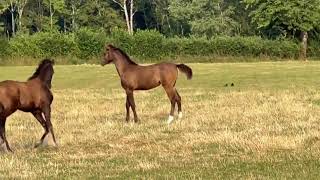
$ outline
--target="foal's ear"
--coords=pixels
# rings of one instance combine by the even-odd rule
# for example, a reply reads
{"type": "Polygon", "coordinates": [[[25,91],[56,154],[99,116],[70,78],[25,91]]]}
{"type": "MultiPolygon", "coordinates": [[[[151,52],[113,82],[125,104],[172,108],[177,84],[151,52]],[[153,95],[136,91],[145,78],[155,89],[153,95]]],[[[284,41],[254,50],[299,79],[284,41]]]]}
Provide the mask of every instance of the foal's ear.
{"type": "Polygon", "coordinates": [[[109,50],[114,48],[114,46],[110,44],[109,43],[106,47],[106,50],[109,50]]]}

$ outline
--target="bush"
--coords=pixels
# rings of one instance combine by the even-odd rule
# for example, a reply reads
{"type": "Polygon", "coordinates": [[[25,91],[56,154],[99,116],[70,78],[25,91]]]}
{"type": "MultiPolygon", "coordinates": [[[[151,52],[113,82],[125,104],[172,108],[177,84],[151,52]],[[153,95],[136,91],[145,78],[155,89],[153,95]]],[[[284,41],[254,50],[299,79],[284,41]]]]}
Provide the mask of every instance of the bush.
{"type": "Polygon", "coordinates": [[[111,37],[108,43],[112,44],[122,49],[129,54],[129,55],[138,57],[142,59],[146,59],[150,58],[155,59],[155,58],[159,59],[163,57],[164,57],[165,53],[163,44],[164,39],[165,39],[163,35],[156,31],[152,30],[140,31],[140,30],[136,32],[133,36],[129,35],[127,32],[120,30],[115,30],[111,35],[111,37]]]}
{"type": "Polygon", "coordinates": [[[79,50],[77,54],[78,57],[83,59],[87,59],[91,57],[95,57],[99,56],[104,49],[105,44],[107,40],[105,33],[102,31],[93,30],[85,28],[78,30],[75,34],[75,41],[77,45],[79,50]]]}
{"type": "Polygon", "coordinates": [[[26,35],[21,35],[17,36],[9,41],[9,45],[10,49],[9,50],[9,54],[14,57],[20,57],[27,56],[36,58],[42,56],[42,53],[40,49],[37,45],[36,38],[32,36],[26,35]]]}
{"type": "Polygon", "coordinates": [[[40,50],[43,57],[49,57],[66,56],[71,54],[77,52],[78,48],[76,43],[75,43],[73,34],[61,34],[56,32],[54,33],[50,32],[52,33],[38,33],[34,36],[36,44],[40,50]]]}
{"type": "Polygon", "coordinates": [[[320,42],[318,41],[311,41],[309,42],[308,51],[308,56],[313,57],[320,57],[320,42]]]}
{"type": "Polygon", "coordinates": [[[47,57],[66,56],[73,53],[77,50],[77,46],[74,41],[73,35],[64,35],[57,32],[53,33],[54,32],[48,33],[49,32],[43,33],[41,32],[34,35],[21,35],[17,36],[12,40],[10,42],[10,54],[15,57],[20,55],[21,57],[26,56],[38,58],[47,57]]]}
{"type": "Polygon", "coordinates": [[[3,57],[8,55],[9,54],[8,49],[9,51],[9,46],[8,42],[5,38],[1,38],[0,36],[0,57],[3,57]]]}
{"type": "MultiPolygon", "coordinates": [[[[75,33],[65,34],[57,32],[43,32],[32,35],[19,35],[9,41],[9,45],[5,40],[0,42],[1,51],[0,56],[10,55],[14,57],[28,56],[38,58],[63,56],[72,57],[72,63],[81,63],[85,62],[89,59],[94,59],[101,56],[106,43],[111,44],[124,50],[130,56],[136,57],[141,60],[156,61],[169,57],[173,58],[182,57],[197,57],[198,59],[202,57],[228,56],[255,57],[297,58],[300,51],[299,43],[292,40],[269,40],[258,37],[233,37],[223,36],[215,37],[211,39],[195,37],[183,38],[176,37],[170,38],[166,38],[158,32],[153,30],[138,31],[132,36],[125,31],[117,29],[108,36],[101,30],[93,30],[85,28],[79,30],[75,33]]],[[[313,43],[308,50],[309,54],[313,56],[320,56],[319,43],[313,43]]]]}

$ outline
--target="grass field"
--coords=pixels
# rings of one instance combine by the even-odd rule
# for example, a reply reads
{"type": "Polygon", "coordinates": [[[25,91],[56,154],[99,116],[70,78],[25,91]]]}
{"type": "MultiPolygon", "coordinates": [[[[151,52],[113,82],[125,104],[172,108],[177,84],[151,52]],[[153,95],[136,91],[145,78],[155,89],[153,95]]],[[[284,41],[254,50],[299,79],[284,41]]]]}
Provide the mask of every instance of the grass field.
{"type": "MultiPolygon", "coordinates": [[[[138,114],[141,124],[125,123],[125,94],[121,88],[119,78],[113,65],[103,67],[90,65],[70,66],[56,66],[53,83],[54,100],[52,119],[59,145],[58,149],[51,147],[35,149],[33,147],[44,132],[41,127],[31,115],[19,112],[10,117],[7,124],[7,136],[15,154],[0,154],[0,178],[49,178],[66,179],[79,177],[84,178],[147,179],[254,179],[274,178],[279,179],[320,179],[320,62],[280,62],[271,63],[189,64],[193,69],[195,77],[189,82],[184,75],[180,74],[177,86],[183,101],[184,118],[168,126],[166,122],[170,108],[170,104],[162,88],[135,93],[138,114]],[[235,83],[234,87],[224,87],[226,83],[235,83]]],[[[11,79],[23,81],[32,74],[35,67],[0,67],[0,80],[11,79]]]]}

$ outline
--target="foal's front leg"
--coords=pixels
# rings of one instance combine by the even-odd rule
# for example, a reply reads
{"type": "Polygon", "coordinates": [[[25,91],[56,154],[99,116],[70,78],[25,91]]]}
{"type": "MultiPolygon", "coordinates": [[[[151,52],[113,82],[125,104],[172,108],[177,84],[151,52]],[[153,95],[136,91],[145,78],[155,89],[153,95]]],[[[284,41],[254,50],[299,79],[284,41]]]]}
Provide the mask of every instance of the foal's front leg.
{"type": "Polygon", "coordinates": [[[133,90],[126,90],[127,95],[129,102],[129,104],[133,112],[134,116],[134,120],[137,124],[138,120],[138,117],[136,112],[134,99],[133,94],[133,90]]]}
{"type": "Polygon", "coordinates": [[[6,138],[5,129],[6,118],[0,118],[0,137],[3,142],[2,141],[0,145],[4,144],[2,145],[4,145],[4,150],[5,152],[10,151],[8,152],[13,152],[9,145],[9,144],[6,138]]]}

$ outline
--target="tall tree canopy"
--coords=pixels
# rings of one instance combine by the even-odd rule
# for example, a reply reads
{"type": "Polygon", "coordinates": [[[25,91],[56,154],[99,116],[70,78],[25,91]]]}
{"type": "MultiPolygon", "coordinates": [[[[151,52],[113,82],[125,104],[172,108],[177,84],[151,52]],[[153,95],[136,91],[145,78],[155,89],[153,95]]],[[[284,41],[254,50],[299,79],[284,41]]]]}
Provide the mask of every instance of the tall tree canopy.
{"type": "Polygon", "coordinates": [[[308,36],[308,32],[314,29],[319,26],[320,20],[320,0],[292,0],[288,1],[280,0],[244,0],[248,8],[252,10],[250,14],[253,22],[257,24],[257,29],[272,29],[272,32],[279,32],[275,35],[280,35],[287,36],[290,32],[294,35],[299,32],[302,42],[302,53],[303,58],[306,57],[307,43],[308,36]]]}
{"type": "Polygon", "coordinates": [[[302,54],[306,53],[308,37],[320,41],[320,0],[292,0],[288,1],[282,0],[0,0],[0,35],[5,35],[12,38],[16,33],[22,34],[27,33],[31,34],[44,31],[59,31],[63,33],[73,32],[81,28],[86,27],[97,29],[104,29],[106,33],[110,33],[114,28],[120,28],[126,30],[131,34],[138,29],[155,29],[167,36],[201,36],[209,38],[222,35],[235,36],[259,35],[265,38],[300,38],[302,41],[302,54]]]}
{"type": "MultiPolygon", "coordinates": [[[[182,27],[190,28],[190,32],[196,35],[206,35],[207,37],[211,37],[215,35],[233,35],[235,32],[238,24],[233,18],[235,8],[232,6],[225,6],[225,0],[193,0],[189,1],[181,0],[172,0],[169,6],[170,14],[175,19],[177,24],[180,24],[181,34],[184,34],[183,30],[186,29],[182,27]]],[[[187,33],[189,33],[189,29],[187,29],[187,33]]]]}

